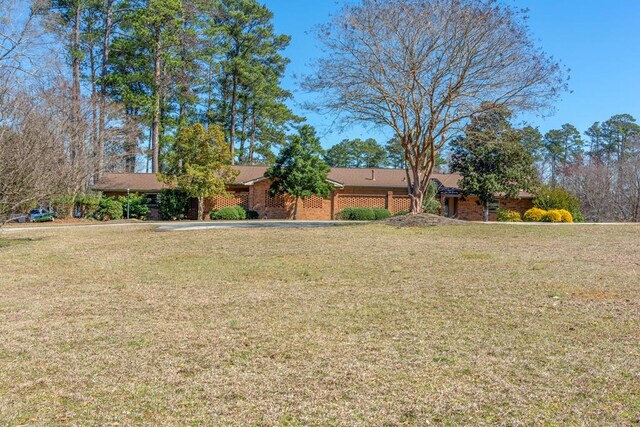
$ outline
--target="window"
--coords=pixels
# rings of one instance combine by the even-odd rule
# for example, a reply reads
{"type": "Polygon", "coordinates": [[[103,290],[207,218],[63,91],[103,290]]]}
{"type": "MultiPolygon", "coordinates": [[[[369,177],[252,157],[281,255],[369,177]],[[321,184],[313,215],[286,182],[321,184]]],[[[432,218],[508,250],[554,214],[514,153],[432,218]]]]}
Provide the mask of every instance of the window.
{"type": "Polygon", "coordinates": [[[156,206],[158,201],[158,194],[145,194],[144,197],[146,197],[148,200],[147,206],[156,206]]]}
{"type": "Polygon", "coordinates": [[[488,208],[489,212],[497,212],[497,211],[500,207],[500,203],[498,202],[493,202],[488,204],[488,208]]]}

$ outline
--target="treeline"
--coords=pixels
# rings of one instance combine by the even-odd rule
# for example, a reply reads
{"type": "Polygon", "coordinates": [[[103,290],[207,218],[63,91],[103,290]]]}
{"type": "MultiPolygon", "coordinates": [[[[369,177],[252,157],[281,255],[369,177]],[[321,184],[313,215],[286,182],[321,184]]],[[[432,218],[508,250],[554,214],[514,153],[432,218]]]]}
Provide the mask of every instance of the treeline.
{"type": "Polygon", "coordinates": [[[273,159],[273,149],[283,142],[288,125],[298,120],[285,104],[292,95],[280,86],[288,61],[281,53],[289,44],[291,37],[274,33],[272,12],[255,0],[58,0],[48,1],[34,0],[29,6],[34,17],[31,26],[37,22],[49,43],[56,41],[64,53],[69,93],[75,122],[81,122],[81,104],[86,101],[90,109],[88,119],[92,128],[90,141],[74,140],[71,147],[72,154],[90,149],[96,156],[96,175],[105,170],[147,171],[160,172],[164,155],[172,150],[172,143],[179,129],[193,123],[218,124],[225,130],[234,159],[238,163],[268,162],[273,159]],[[121,145],[123,151],[120,162],[105,162],[105,131],[114,124],[123,128],[127,138],[121,145]],[[108,117],[112,105],[117,105],[121,114],[117,117],[108,117]]]}
{"type": "MultiPolygon", "coordinates": [[[[95,131],[99,138],[105,119],[101,109],[106,102],[115,102],[123,107],[125,124],[133,129],[127,133],[134,136],[126,146],[124,169],[131,172],[137,168],[136,159],[142,154],[147,163],[143,168],[154,173],[161,170],[163,156],[171,150],[173,140],[181,127],[196,122],[206,125],[219,124],[225,129],[234,159],[240,163],[268,162],[273,156],[273,148],[282,142],[289,123],[296,119],[284,102],[292,96],[280,86],[288,60],[280,53],[289,45],[290,37],[274,33],[272,12],[254,0],[56,0],[48,13],[49,26],[66,41],[66,48],[71,64],[74,98],[81,98],[85,87],[95,110],[94,115],[98,118],[95,131]]],[[[98,143],[99,157],[103,147],[98,143]]]]}
{"type": "Polygon", "coordinates": [[[573,125],[568,123],[542,134],[537,129],[528,128],[523,143],[534,159],[542,182],[553,188],[557,187],[567,189],[579,198],[585,218],[592,221],[631,221],[636,222],[640,220],[640,126],[631,114],[617,114],[601,122],[596,122],[582,132],[573,125]]]}
{"type": "MultiPolygon", "coordinates": [[[[332,167],[353,168],[397,168],[404,169],[406,163],[404,150],[398,138],[394,137],[388,141],[384,146],[372,138],[362,139],[346,139],[328,149],[324,157],[328,165],[332,167]]],[[[446,163],[442,156],[438,155],[436,159],[436,165],[435,170],[438,171],[446,163]]]]}

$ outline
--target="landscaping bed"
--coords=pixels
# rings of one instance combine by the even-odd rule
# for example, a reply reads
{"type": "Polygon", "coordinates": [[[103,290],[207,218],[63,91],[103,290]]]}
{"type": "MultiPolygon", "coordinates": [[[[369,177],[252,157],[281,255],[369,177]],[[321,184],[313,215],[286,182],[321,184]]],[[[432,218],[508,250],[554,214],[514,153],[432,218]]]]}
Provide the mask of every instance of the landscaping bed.
{"type": "Polygon", "coordinates": [[[415,215],[409,214],[391,217],[385,220],[385,223],[397,227],[422,227],[439,226],[452,225],[457,226],[464,225],[468,225],[469,223],[465,221],[454,219],[432,214],[417,214],[415,215]]]}

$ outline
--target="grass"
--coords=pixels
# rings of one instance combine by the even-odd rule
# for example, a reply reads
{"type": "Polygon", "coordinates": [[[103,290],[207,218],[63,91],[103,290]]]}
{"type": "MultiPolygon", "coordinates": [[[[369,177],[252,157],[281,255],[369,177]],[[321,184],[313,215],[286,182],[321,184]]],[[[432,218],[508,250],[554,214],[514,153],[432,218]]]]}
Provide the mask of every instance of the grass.
{"type": "Polygon", "coordinates": [[[149,227],[42,230],[7,235],[15,243],[0,249],[0,425],[526,425],[622,425],[636,423],[640,414],[640,258],[640,228],[629,226],[520,227],[479,225],[399,230],[382,224],[321,229],[248,229],[155,233],[149,227]]]}

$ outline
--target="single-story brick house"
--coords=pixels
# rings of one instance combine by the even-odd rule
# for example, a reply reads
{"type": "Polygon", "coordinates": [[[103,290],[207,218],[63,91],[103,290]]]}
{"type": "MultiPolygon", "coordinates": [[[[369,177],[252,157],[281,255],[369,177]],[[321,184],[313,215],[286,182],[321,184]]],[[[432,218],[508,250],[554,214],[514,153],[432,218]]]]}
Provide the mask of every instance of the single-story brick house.
{"type": "MultiPolygon", "coordinates": [[[[328,199],[315,196],[300,201],[298,211],[298,219],[315,220],[327,220],[334,219],[337,213],[348,207],[380,207],[389,209],[393,213],[409,210],[410,200],[408,195],[406,175],[404,169],[377,169],[333,168],[328,175],[328,180],[334,187],[328,199]]],[[[271,219],[288,219],[292,217],[294,198],[289,196],[271,196],[269,192],[270,180],[264,176],[267,166],[234,166],[239,172],[235,182],[228,186],[229,195],[212,198],[205,203],[205,212],[222,207],[239,205],[258,212],[260,218],[271,219]]],[[[157,180],[154,174],[116,173],[104,175],[101,180],[94,185],[93,189],[109,196],[124,195],[128,192],[145,194],[150,198],[151,218],[157,218],[158,212],[156,207],[158,194],[167,185],[157,180]]],[[[457,183],[461,177],[457,174],[433,174],[432,178],[438,187],[438,197],[442,205],[442,215],[465,220],[482,220],[482,208],[476,196],[463,197],[457,183]]],[[[497,208],[515,210],[523,213],[532,206],[532,195],[522,192],[519,199],[513,200],[501,198],[491,209],[491,219],[495,221],[497,208]]],[[[190,217],[196,218],[196,203],[194,199],[190,217]]]]}

